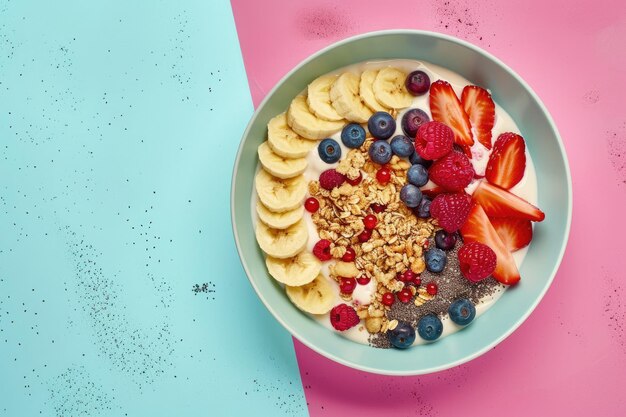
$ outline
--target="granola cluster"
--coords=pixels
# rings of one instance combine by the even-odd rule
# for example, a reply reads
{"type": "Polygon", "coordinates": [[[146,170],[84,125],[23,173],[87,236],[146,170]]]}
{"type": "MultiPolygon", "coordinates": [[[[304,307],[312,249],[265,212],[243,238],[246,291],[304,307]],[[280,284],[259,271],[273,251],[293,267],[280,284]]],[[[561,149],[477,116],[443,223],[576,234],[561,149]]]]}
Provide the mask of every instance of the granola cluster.
{"type": "MultiPolygon", "coordinates": [[[[363,174],[362,182],[354,186],[347,182],[331,191],[321,188],[318,181],[310,181],[309,186],[309,193],[319,201],[320,208],[311,216],[321,238],[331,241],[331,255],[336,259],[340,259],[345,253],[347,247],[351,247],[355,252],[354,266],[360,275],[366,275],[376,281],[376,296],[370,305],[357,307],[357,312],[360,318],[365,319],[365,327],[371,333],[385,332],[395,325],[385,319],[385,307],[381,302],[384,292],[399,292],[405,285],[396,279],[397,275],[409,269],[416,274],[422,273],[426,267],[423,255],[425,244],[434,233],[437,226],[432,219],[421,219],[414,215],[399,198],[401,188],[406,184],[406,172],[410,166],[409,162],[393,156],[388,165],[391,172],[391,180],[386,184],[380,184],[376,179],[376,172],[381,166],[372,162],[366,153],[373,139],[368,139],[359,149],[351,149],[336,169],[352,181],[363,174]],[[377,223],[368,240],[362,243],[358,237],[365,229],[363,218],[370,214],[376,215],[377,223]],[[374,203],[386,207],[381,213],[375,213],[371,207],[374,203]]],[[[415,303],[423,303],[432,297],[423,291],[415,299],[415,303]]],[[[338,281],[342,275],[331,267],[331,277],[338,281]]],[[[412,293],[420,292],[415,287],[410,286],[412,293]]]]}

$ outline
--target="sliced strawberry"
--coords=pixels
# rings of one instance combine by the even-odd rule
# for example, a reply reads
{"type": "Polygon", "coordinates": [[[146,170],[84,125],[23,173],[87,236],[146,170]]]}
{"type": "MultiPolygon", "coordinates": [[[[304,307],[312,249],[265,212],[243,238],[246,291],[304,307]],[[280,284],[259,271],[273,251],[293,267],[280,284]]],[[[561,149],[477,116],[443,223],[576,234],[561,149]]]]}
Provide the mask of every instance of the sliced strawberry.
{"type": "Polygon", "coordinates": [[[482,243],[490,247],[496,254],[497,258],[497,262],[495,270],[492,275],[495,279],[504,284],[509,285],[516,284],[520,279],[520,275],[512,255],[507,248],[490,222],[485,212],[480,204],[474,204],[467,220],[460,230],[465,243],[477,242],[482,243]]]}
{"type": "Polygon", "coordinates": [[[492,130],[495,123],[495,106],[490,93],[486,90],[480,87],[472,85],[467,85],[462,92],[461,101],[464,109],[468,116],[472,126],[476,134],[476,139],[484,146],[488,149],[492,149],[492,130]]]}
{"type": "Polygon", "coordinates": [[[531,242],[533,235],[532,224],[530,220],[507,218],[491,218],[490,220],[492,225],[510,252],[513,252],[525,247],[531,242]]]}
{"type": "Polygon", "coordinates": [[[520,181],[524,174],[526,166],[525,143],[523,137],[514,133],[508,132],[500,135],[495,143],[486,168],[485,175],[488,181],[505,189],[510,189],[520,181]]]}
{"type": "Polygon", "coordinates": [[[462,106],[452,87],[448,82],[442,80],[438,80],[431,84],[429,102],[433,120],[441,122],[447,125],[453,130],[455,138],[455,143],[461,146],[469,158],[472,157],[470,149],[474,142],[469,118],[462,106]]]}
{"type": "Polygon", "coordinates": [[[536,221],[544,221],[545,215],[541,210],[520,197],[494,185],[486,181],[481,181],[472,196],[474,200],[480,203],[489,217],[503,217],[521,219],[536,221]]]}
{"type": "Polygon", "coordinates": [[[443,188],[431,181],[428,181],[424,186],[420,188],[423,194],[427,195],[429,197],[433,198],[438,195],[447,191],[443,188]]]}

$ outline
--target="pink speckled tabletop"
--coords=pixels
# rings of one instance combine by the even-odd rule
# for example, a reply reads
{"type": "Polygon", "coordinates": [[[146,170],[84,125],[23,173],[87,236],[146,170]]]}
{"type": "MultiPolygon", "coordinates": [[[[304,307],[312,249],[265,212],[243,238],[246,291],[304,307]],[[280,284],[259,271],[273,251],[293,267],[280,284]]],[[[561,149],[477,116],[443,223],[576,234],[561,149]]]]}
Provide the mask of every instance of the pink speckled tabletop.
{"type": "Polygon", "coordinates": [[[445,0],[369,2],[365,0],[336,2],[316,0],[300,1],[267,0],[263,1],[231,0],[253,100],[256,105],[285,73],[313,52],[340,39],[372,30],[406,28],[432,30],[456,36],[482,47],[507,63],[533,87],[554,117],[565,144],[572,170],[574,189],[574,212],[571,236],[562,266],[550,290],[533,314],[513,335],[482,357],[448,371],[420,377],[384,377],[356,371],[334,363],[294,341],[310,416],[357,414],[361,416],[395,415],[466,416],[588,415],[609,416],[626,415],[626,401],[621,388],[626,385],[626,285],[622,284],[626,262],[620,234],[626,233],[626,113],[622,102],[626,92],[626,8],[622,0],[585,2],[528,0],[503,3],[483,0],[453,2],[445,0]]]}

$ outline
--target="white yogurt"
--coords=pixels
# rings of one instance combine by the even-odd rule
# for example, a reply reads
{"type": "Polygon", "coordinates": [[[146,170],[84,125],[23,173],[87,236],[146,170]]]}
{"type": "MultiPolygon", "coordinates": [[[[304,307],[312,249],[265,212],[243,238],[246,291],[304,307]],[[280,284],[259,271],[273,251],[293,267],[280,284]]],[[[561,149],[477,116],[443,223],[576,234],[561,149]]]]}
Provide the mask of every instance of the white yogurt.
{"type": "MultiPolygon", "coordinates": [[[[366,69],[378,69],[390,66],[398,68],[408,73],[420,69],[429,75],[431,82],[441,79],[449,82],[459,98],[464,87],[472,83],[458,74],[439,66],[422,61],[408,60],[389,60],[354,64],[337,70],[329,74],[339,74],[350,70],[359,74],[366,69]]],[[[523,198],[532,204],[537,205],[537,180],[534,165],[530,156],[526,150],[526,169],[522,180],[509,191],[523,198]]],[[[317,147],[314,147],[307,156],[308,166],[304,174],[307,181],[317,180],[322,171],[336,167],[339,163],[327,164],[319,158],[317,147]]],[[[518,127],[511,117],[496,103],[496,117],[492,135],[492,142],[502,133],[507,132],[521,133],[518,127]]],[[[477,174],[484,175],[490,151],[477,141],[472,147],[472,163],[477,174]]],[[[401,127],[401,119],[405,112],[412,108],[418,108],[424,111],[432,121],[428,93],[414,98],[410,107],[399,112],[396,119],[397,128],[393,136],[403,134],[401,127]]],[[[375,280],[373,278],[367,286],[357,285],[352,299],[362,305],[369,305],[376,290],[375,280]]],[[[500,297],[508,287],[500,285],[493,294],[483,298],[476,306],[476,316],[478,317],[490,308],[500,297]]],[[[369,334],[361,324],[339,334],[358,343],[368,344],[369,334]]],[[[308,250],[312,251],[314,245],[319,239],[316,228],[312,221],[311,214],[305,211],[304,217],[309,233],[308,250]]],[[[442,338],[462,328],[450,320],[448,314],[442,318],[443,328],[442,338]]],[[[344,302],[340,296],[339,289],[335,282],[330,278],[328,269],[330,262],[326,262],[321,270],[336,291],[335,305],[344,302]]],[[[328,314],[311,316],[325,327],[336,332],[330,323],[328,314]]],[[[525,248],[513,253],[516,264],[520,267],[529,248],[525,248]]],[[[350,149],[343,145],[340,138],[341,130],[330,136],[340,144],[343,158],[350,149]]],[[[472,195],[480,180],[474,180],[465,190],[472,195]]],[[[252,216],[256,223],[256,192],[253,192],[252,207],[252,216]]],[[[425,343],[421,338],[417,337],[414,344],[425,343]]]]}

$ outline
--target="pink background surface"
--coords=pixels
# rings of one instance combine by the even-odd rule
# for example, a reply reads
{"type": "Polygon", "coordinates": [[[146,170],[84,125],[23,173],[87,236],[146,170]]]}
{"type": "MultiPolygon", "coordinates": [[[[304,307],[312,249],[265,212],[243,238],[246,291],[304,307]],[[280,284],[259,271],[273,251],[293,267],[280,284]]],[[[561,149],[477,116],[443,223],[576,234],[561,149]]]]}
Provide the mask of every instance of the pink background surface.
{"type": "Polygon", "coordinates": [[[311,416],[345,415],[356,412],[361,416],[459,415],[518,416],[551,414],[581,416],[591,413],[601,416],[626,415],[626,401],[622,387],[626,386],[626,286],[623,282],[626,259],[621,237],[626,231],[626,112],[623,103],[626,92],[626,7],[622,1],[519,1],[503,3],[482,0],[454,2],[441,0],[369,2],[362,0],[336,3],[331,1],[231,0],[253,99],[255,106],[285,73],[308,55],[337,40],[372,30],[406,28],[431,30],[454,35],[482,47],[507,63],[533,87],[554,117],[567,149],[574,183],[574,217],[568,249],[553,285],[534,313],[513,335],[482,357],[453,369],[422,377],[384,377],[356,371],[334,363],[294,341],[311,416]]]}

